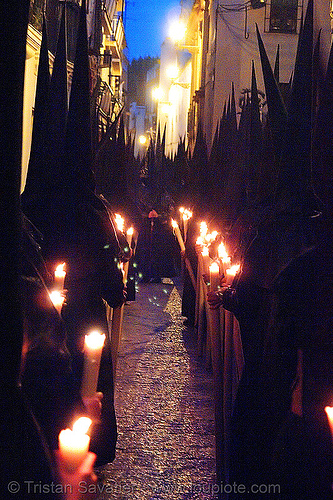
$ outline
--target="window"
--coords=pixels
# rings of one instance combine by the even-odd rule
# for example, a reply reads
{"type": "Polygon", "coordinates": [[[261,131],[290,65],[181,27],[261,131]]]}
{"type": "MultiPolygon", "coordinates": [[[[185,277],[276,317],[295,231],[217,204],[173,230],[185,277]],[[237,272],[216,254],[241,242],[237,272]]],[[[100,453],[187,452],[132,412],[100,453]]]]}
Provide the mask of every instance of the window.
{"type": "Polygon", "coordinates": [[[296,33],[297,29],[297,20],[298,4],[298,0],[271,0],[270,4],[269,27],[269,32],[284,33],[296,33]]]}

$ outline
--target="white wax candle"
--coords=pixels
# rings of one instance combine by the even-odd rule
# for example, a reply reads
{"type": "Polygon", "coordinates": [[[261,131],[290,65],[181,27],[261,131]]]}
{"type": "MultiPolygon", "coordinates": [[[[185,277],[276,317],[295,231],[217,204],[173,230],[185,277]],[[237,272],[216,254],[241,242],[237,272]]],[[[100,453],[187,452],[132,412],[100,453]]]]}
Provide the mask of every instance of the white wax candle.
{"type": "Polygon", "coordinates": [[[181,251],[185,251],[185,246],[180,230],[178,225],[176,221],[172,219],[172,226],[173,228],[178,241],[179,245],[181,249],[181,251]]]}
{"type": "Polygon", "coordinates": [[[203,265],[202,266],[203,274],[208,274],[209,270],[210,262],[211,260],[209,254],[209,250],[207,246],[204,246],[204,247],[201,253],[202,255],[202,261],[203,265]]]}
{"type": "Polygon", "coordinates": [[[132,227],[128,228],[127,233],[127,239],[130,249],[131,247],[132,239],[134,232],[134,228],[131,226],[132,227]]]}
{"type": "Polygon", "coordinates": [[[54,284],[55,288],[61,291],[63,290],[64,286],[64,282],[66,275],[65,267],[65,263],[58,265],[54,273],[54,284]]]}
{"type": "Polygon", "coordinates": [[[234,265],[227,269],[226,268],[225,276],[225,280],[227,285],[231,285],[235,276],[238,272],[240,267],[239,265],[234,265]]]}
{"type": "Polygon", "coordinates": [[[92,397],[96,393],[99,373],[102,351],[105,340],[105,334],[102,334],[98,331],[93,331],[89,334],[85,335],[84,354],[84,367],[81,388],[81,393],[82,397],[92,397]]]}
{"type": "Polygon", "coordinates": [[[53,290],[49,295],[52,302],[55,308],[58,312],[60,315],[65,298],[59,290],[53,290]]]}
{"type": "Polygon", "coordinates": [[[327,417],[331,433],[332,438],[333,440],[333,407],[326,406],[325,409],[325,410],[327,417]]]}
{"type": "Polygon", "coordinates": [[[213,262],[210,266],[209,268],[210,272],[210,291],[217,291],[220,284],[220,271],[219,266],[217,262],[213,262]]]}
{"type": "Polygon", "coordinates": [[[88,417],[81,417],[73,424],[73,430],[69,429],[65,429],[60,432],[58,437],[59,447],[59,452],[61,457],[61,461],[63,465],[68,471],[73,472],[79,467],[87,455],[89,449],[90,437],[86,434],[92,422],[88,417]]]}

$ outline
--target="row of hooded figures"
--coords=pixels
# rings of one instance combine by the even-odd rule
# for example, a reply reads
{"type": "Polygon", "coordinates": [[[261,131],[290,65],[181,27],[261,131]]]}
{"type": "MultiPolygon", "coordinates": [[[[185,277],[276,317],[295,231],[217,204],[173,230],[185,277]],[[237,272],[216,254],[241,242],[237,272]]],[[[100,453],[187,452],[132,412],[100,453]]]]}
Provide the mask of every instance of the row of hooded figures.
{"type": "MultiPolygon", "coordinates": [[[[112,462],[115,456],[117,433],[114,405],[114,388],[112,355],[107,312],[121,307],[127,299],[121,265],[129,262],[132,252],[124,234],[117,228],[113,212],[106,199],[95,194],[91,166],[92,160],[90,122],[88,43],[87,39],[85,1],[81,9],[70,99],[68,106],[65,40],[65,4],[62,9],[58,45],[50,81],[45,21],[39,62],[31,153],[25,189],[21,196],[21,225],[18,229],[21,244],[18,270],[20,298],[23,312],[23,345],[18,387],[10,385],[8,377],[9,396],[2,399],[2,415],[6,425],[1,425],[1,498],[11,498],[15,492],[20,499],[37,498],[81,499],[98,498],[97,479],[93,468],[112,462]],[[71,428],[74,419],[87,415],[93,422],[90,438],[90,451],[81,465],[74,471],[64,467],[63,456],[56,452],[60,430],[71,428]],[[95,328],[106,334],[99,372],[97,391],[93,396],[83,397],[81,393],[81,383],[84,366],[83,350],[85,335],[95,328]],[[63,294],[64,302],[61,309],[55,307],[51,299],[55,267],[64,262],[67,268],[63,294]]],[[[3,17],[10,16],[17,5],[4,5],[3,17]]],[[[24,63],[20,69],[24,75],[24,63]]],[[[18,22],[23,22],[17,13],[18,22]]]]}
{"type": "MultiPolygon", "coordinates": [[[[251,200],[233,221],[225,215],[230,208],[223,192],[219,193],[221,210],[207,210],[207,199],[202,203],[192,203],[193,215],[188,224],[185,254],[194,272],[200,273],[200,250],[196,244],[201,220],[205,220],[211,229],[218,229],[234,264],[241,265],[231,284],[227,284],[226,277],[221,273],[220,289],[205,295],[207,326],[200,318],[195,292],[200,294],[200,287],[193,287],[190,275],[185,271],[185,276],[182,311],[188,323],[197,329],[200,343],[199,350],[211,349],[211,360],[214,373],[217,464],[217,473],[222,498],[333,499],[333,450],[330,423],[325,408],[333,406],[333,357],[332,328],[333,306],[333,218],[332,170],[333,166],[332,120],[333,100],[332,83],[333,53],[332,48],[325,76],[315,82],[314,61],[318,54],[318,44],[313,50],[313,4],[310,0],[299,40],[293,83],[286,106],[259,35],[259,45],[267,99],[269,127],[278,175],[270,200],[251,200]],[[231,312],[234,316],[236,326],[232,340],[239,343],[231,348],[231,359],[224,358],[224,350],[230,348],[225,324],[231,312]],[[224,365],[227,360],[234,373],[231,392],[225,394],[224,365]],[[220,309],[220,330],[210,330],[210,315],[220,309]],[[214,358],[214,342],[209,335],[221,336],[218,343],[221,359],[214,358]],[[312,100],[319,86],[319,100],[312,100]],[[208,339],[201,339],[206,330],[208,339]],[[242,363],[238,363],[240,349],[242,363]]],[[[250,175],[258,164],[267,168],[262,159],[256,155],[250,175]]],[[[217,246],[211,243],[210,258],[217,259],[217,246]]]]}

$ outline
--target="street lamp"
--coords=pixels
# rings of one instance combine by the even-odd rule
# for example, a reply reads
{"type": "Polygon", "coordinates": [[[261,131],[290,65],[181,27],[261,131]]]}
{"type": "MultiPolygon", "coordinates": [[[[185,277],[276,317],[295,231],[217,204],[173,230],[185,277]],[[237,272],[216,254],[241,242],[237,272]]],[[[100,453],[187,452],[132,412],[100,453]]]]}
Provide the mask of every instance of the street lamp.
{"type": "Polygon", "coordinates": [[[162,88],[158,87],[154,87],[152,90],[152,98],[157,101],[159,101],[163,99],[164,93],[162,88]]]}
{"type": "Polygon", "coordinates": [[[177,82],[176,80],[179,76],[180,72],[179,67],[176,65],[171,65],[166,68],[166,73],[169,78],[171,81],[171,85],[177,85],[181,87],[186,89],[190,88],[190,84],[189,83],[181,82],[177,82]]]}
{"type": "Polygon", "coordinates": [[[166,68],[166,73],[169,79],[174,80],[179,77],[179,67],[175,64],[173,65],[171,65],[166,68]]]}
{"type": "Polygon", "coordinates": [[[147,142],[147,137],[144,135],[140,135],[138,139],[138,140],[141,145],[145,145],[147,142]]]}
{"type": "Polygon", "coordinates": [[[194,52],[199,51],[199,45],[185,45],[184,43],[187,31],[187,27],[183,21],[179,20],[175,20],[170,24],[169,29],[169,36],[171,40],[175,45],[177,49],[182,50],[186,50],[190,52],[194,52]]]}
{"type": "Polygon", "coordinates": [[[173,20],[169,27],[169,35],[171,40],[175,43],[179,43],[185,39],[187,28],[184,22],[183,22],[179,20],[173,20]]]}

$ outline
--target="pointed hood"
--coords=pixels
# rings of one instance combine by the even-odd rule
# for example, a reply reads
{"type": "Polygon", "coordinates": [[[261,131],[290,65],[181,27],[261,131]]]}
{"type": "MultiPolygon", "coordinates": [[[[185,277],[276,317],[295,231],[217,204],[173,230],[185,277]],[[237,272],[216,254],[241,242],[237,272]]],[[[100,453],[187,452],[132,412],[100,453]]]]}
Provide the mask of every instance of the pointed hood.
{"type": "Polygon", "coordinates": [[[274,75],[275,79],[278,84],[280,83],[280,46],[278,43],[277,49],[275,61],[274,70],[274,75]]]}
{"type": "Polygon", "coordinates": [[[47,123],[46,151],[45,158],[46,173],[45,186],[52,186],[61,185],[65,166],[64,164],[65,158],[65,134],[67,114],[68,91],[67,90],[67,58],[65,16],[65,12],[66,6],[63,4],[58,39],[56,52],[53,65],[53,69],[50,84],[50,89],[48,102],[47,123]]]}
{"type": "Polygon", "coordinates": [[[287,120],[287,112],[280,90],[269,62],[267,54],[257,25],[256,24],[256,29],[259,49],[267,99],[269,121],[276,158],[279,159],[281,154],[281,149],[284,139],[287,120]]]}
{"type": "Polygon", "coordinates": [[[333,142],[333,44],[332,44],[328,61],[325,78],[321,83],[319,95],[319,105],[314,133],[313,142],[312,177],[312,183],[316,194],[324,205],[331,218],[333,215],[333,150],[332,146],[333,142]]]}
{"type": "Polygon", "coordinates": [[[95,184],[91,168],[92,166],[92,145],[91,132],[90,109],[90,90],[89,77],[90,71],[89,67],[88,46],[86,16],[86,1],[83,0],[81,6],[73,73],[70,95],[66,134],[66,161],[70,185],[74,182],[78,181],[94,191],[95,184]]]}
{"type": "Polygon", "coordinates": [[[277,199],[285,205],[285,203],[301,207],[305,204],[304,195],[310,190],[311,174],[311,146],[312,124],[312,94],[313,68],[312,64],[313,50],[313,0],[309,0],[303,27],[299,36],[292,89],[288,109],[288,119],[280,165],[279,179],[277,189],[277,199]]]}
{"type": "Polygon", "coordinates": [[[260,117],[260,113],[258,93],[254,63],[252,60],[252,74],[251,95],[250,118],[249,152],[248,178],[247,195],[247,200],[248,206],[258,201],[258,186],[260,175],[263,151],[263,139],[262,126],[260,117]]]}
{"type": "Polygon", "coordinates": [[[31,208],[30,204],[34,198],[38,197],[44,188],[43,183],[45,155],[46,123],[50,78],[47,34],[45,18],[43,15],[42,38],[39,57],[38,72],[35,97],[33,126],[31,146],[29,162],[25,188],[21,198],[23,211],[28,215],[31,208]]]}

